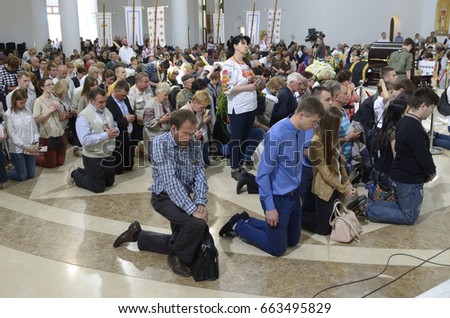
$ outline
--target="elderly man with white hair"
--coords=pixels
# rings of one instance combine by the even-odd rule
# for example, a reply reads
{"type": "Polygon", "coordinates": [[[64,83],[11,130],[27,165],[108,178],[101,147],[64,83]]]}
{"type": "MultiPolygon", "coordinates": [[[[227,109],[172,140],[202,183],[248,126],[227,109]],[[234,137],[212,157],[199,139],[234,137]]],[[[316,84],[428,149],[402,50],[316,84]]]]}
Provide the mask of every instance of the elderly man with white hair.
{"type": "Polygon", "coordinates": [[[285,118],[294,113],[298,103],[296,98],[295,93],[298,92],[304,83],[304,77],[300,73],[294,72],[289,74],[287,78],[287,83],[285,87],[280,90],[277,96],[278,102],[274,106],[270,123],[270,126],[272,126],[279,121],[285,118]]]}

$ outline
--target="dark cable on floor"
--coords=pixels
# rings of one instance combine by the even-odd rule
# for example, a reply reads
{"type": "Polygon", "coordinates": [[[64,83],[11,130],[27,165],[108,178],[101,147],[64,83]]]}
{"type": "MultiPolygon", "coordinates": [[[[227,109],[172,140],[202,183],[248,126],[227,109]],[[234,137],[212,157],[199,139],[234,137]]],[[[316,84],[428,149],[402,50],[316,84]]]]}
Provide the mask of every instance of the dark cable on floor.
{"type": "Polygon", "coordinates": [[[410,272],[422,266],[423,264],[428,263],[433,265],[444,266],[450,267],[450,264],[446,264],[438,263],[430,261],[432,259],[436,257],[449,250],[450,250],[450,246],[445,249],[427,259],[425,259],[409,254],[402,253],[398,253],[390,255],[388,259],[384,269],[379,273],[373,276],[366,278],[358,280],[340,284],[331,286],[324,289],[316,293],[312,298],[316,298],[319,295],[326,291],[336,288],[368,281],[376,278],[383,274],[388,268],[390,262],[393,257],[398,256],[404,256],[413,258],[423,261],[420,264],[412,268],[393,280],[372,291],[366,294],[361,297],[364,298],[385,287],[391,284],[404,276],[410,272]]]}

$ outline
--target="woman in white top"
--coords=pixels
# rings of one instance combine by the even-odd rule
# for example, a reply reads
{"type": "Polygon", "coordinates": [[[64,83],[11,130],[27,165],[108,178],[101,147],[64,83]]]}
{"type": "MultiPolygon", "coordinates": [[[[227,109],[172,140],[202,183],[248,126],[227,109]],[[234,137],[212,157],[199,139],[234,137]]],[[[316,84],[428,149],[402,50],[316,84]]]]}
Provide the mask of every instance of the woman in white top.
{"type": "Polygon", "coordinates": [[[170,130],[170,123],[169,125],[171,111],[168,96],[170,92],[170,85],[166,82],[161,82],[156,86],[155,97],[149,100],[144,110],[143,118],[144,130],[143,135],[144,147],[146,148],[145,152],[149,154],[148,160],[151,161],[152,146],[152,142],[156,136],[160,135],[170,130]]]}
{"type": "Polygon", "coordinates": [[[36,165],[48,168],[53,168],[64,164],[66,156],[66,148],[67,142],[63,127],[61,122],[67,119],[67,114],[62,111],[59,106],[59,102],[56,97],[53,96],[53,84],[51,78],[45,77],[38,81],[43,93],[35,102],[33,112],[33,117],[36,123],[39,124],[40,140],[40,145],[48,147],[46,152],[36,157],[36,165]],[[53,149],[51,142],[49,146],[50,137],[56,138],[59,142],[53,149]]]}
{"type": "Polygon", "coordinates": [[[215,49],[216,51],[216,46],[214,42],[214,39],[211,35],[208,40],[207,47],[208,56],[212,59],[215,49]]]}
{"type": "Polygon", "coordinates": [[[246,172],[242,165],[242,158],[246,148],[245,141],[247,140],[255,119],[257,103],[257,85],[255,82],[255,74],[249,65],[244,59],[249,49],[250,37],[238,35],[231,40],[233,46],[230,53],[233,55],[223,64],[223,68],[221,74],[221,79],[224,93],[227,95],[227,107],[230,120],[231,138],[229,145],[231,160],[231,177],[238,181],[239,175],[246,172]]]}
{"type": "Polygon", "coordinates": [[[23,181],[34,177],[35,173],[36,160],[35,157],[38,153],[39,134],[31,112],[26,108],[27,98],[27,91],[19,87],[12,95],[11,102],[11,107],[5,114],[5,118],[9,139],[9,151],[12,162],[15,167],[11,170],[7,171],[8,178],[19,181],[23,181]]]}
{"type": "Polygon", "coordinates": [[[270,47],[268,39],[268,35],[266,34],[264,34],[262,38],[260,43],[259,44],[261,56],[264,57],[268,55],[270,50],[270,47]]]}

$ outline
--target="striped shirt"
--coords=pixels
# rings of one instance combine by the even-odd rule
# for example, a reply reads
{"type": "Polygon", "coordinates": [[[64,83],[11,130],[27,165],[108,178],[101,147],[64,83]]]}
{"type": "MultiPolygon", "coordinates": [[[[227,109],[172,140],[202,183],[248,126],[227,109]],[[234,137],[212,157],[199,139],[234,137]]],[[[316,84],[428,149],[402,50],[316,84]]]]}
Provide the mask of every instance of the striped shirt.
{"type": "Polygon", "coordinates": [[[207,201],[206,195],[208,188],[204,168],[202,162],[202,145],[200,141],[196,140],[192,140],[187,147],[180,147],[175,141],[170,131],[156,137],[153,142],[152,147],[153,156],[152,159],[152,174],[154,182],[150,186],[148,190],[156,194],[166,193],[170,198],[173,203],[190,215],[196,210],[198,205],[206,205],[207,201]]]}
{"type": "MultiPolygon", "coordinates": [[[[346,110],[342,110],[343,113],[341,125],[339,129],[339,133],[338,137],[340,138],[344,138],[348,134],[348,130],[350,126],[350,121],[345,111],[346,110]]],[[[353,142],[348,140],[345,144],[341,145],[341,149],[343,154],[347,160],[351,157],[351,153],[353,142]]]]}

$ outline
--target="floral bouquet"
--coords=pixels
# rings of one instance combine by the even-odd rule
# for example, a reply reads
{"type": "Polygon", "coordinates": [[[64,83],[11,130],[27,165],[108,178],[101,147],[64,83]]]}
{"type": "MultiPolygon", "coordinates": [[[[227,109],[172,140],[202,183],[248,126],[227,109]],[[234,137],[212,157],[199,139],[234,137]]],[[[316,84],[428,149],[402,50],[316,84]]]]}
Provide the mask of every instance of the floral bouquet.
{"type": "Polygon", "coordinates": [[[334,78],[336,74],[332,66],[328,63],[317,60],[315,60],[312,64],[306,67],[305,71],[307,71],[313,74],[315,78],[315,80],[323,81],[324,80],[332,79],[334,78]]]}

